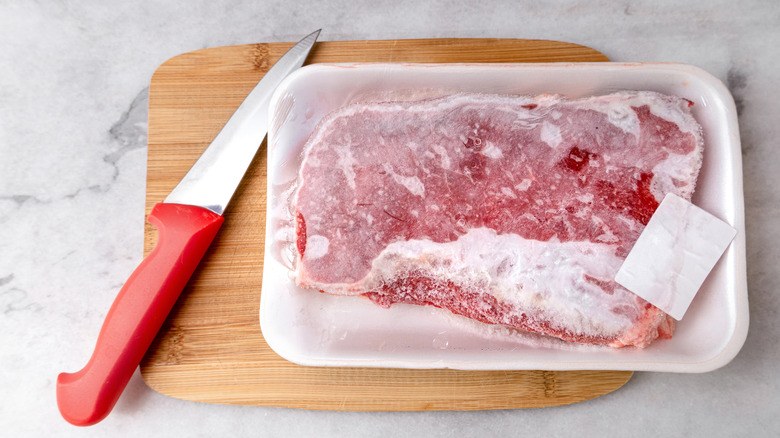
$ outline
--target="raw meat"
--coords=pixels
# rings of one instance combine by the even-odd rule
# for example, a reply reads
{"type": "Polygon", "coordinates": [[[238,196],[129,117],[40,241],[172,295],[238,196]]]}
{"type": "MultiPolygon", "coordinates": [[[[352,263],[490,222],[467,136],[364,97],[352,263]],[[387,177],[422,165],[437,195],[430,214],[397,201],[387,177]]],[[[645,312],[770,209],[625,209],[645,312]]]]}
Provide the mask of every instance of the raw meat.
{"type": "Polygon", "coordinates": [[[688,100],[649,92],[625,92],[576,100],[546,95],[535,97],[459,94],[410,102],[361,103],[349,105],[325,117],[306,144],[294,201],[297,243],[296,284],[333,294],[364,294],[383,307],[399,302],[437,306],[474,319],[586,343],[644,347],[657,338],[671,338],[674,323],[666,314],[614,282],[614,275],[663,197],[670,192],[690,200],[701,163],[703,144],[699,127],[690,112],[688,100]]]}

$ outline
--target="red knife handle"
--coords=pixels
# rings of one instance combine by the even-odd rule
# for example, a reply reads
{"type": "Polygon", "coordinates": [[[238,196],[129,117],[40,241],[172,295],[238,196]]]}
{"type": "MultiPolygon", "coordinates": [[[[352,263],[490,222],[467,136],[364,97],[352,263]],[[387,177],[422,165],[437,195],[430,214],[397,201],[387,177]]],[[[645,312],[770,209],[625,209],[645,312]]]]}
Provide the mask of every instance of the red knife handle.
{"type": "Polygon", "coordinates": [[[93,354],[85,367],[76,373],[61,373],[57,380],[57,402],[62,416],[70,423],[81,426],[93,425],[107,416],[114,406],[169,313],[212,241],[224,220],[222,216],[202,208],[188,205],[159,203],[153,208],[148,219],[158,230],[158,244],[131,275],[118,294],[103,323],[93,354]]]}

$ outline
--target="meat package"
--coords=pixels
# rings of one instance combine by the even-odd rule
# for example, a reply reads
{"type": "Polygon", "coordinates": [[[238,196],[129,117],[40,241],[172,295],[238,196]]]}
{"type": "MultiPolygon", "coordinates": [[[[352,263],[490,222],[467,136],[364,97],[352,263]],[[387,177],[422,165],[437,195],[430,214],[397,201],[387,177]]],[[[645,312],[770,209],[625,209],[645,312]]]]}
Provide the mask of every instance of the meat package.
{"type": "Polygon", "coordinates": [[[331,294],[362,295],[385,307],[400,303],[436,306],[469,318],[582,343],[644,347],[656,339],[672,337],[673,319],[615,282],[614,275],[667,192],[691,200],[702,161],[703,143],[701,128],[692,115],[688,100],[654,92],[636,91],[573,99],[555,95],[517,96],[460,93],[422,99],[355,103],[339,108],[321,120],[305,146],[292,206],[295,217],[296,258],[294,279],[299,286],[331,294]]]}

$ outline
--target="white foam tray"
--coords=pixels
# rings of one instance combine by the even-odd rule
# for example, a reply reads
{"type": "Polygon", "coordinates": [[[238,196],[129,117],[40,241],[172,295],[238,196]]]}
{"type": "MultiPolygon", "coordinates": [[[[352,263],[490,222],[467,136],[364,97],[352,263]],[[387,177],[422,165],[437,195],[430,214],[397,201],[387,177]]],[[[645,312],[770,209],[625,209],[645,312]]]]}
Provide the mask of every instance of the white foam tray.
{"type": "Polygon", "coordinates": [[[748,325],[743,188],[740,141],[734,100],[722,82],[699,68],[682,64],[660,63],[555,63],[547,64],[456,64],[442,65],[402,64],[323,64],[304,67],[287,78],[274,95],[269,112],[271,119],[268,141],[268,209],[260,320],[264,337],[273,350],[286,359],[303,365],[503,370],[532,369],[559,370],[591,369],[684,372],[704,372],[719,368],[735,357],[745,341],[748,325]],[[624,90],[650,90],[681,96],[694,102],[693,113],[704,129],[705,146],[704,161],[693,202],[738,229],[736,238],[703,285],[671,340],[661,340],[644,349],[583,346],[536,335],[522,335],[502,327],[477,323],[430,306],[396,305],[389,309],[380,308],[364,298],[333,296],[296,287],[290,275],[289,243],[292,238],[287,215],[288,198],[299,167],[303,145],[319,120],[329,112],[352,101],[378,99],[383,93],[425,89],[434,93],[463,91],[508,94],[554,93],[576,98],[624,90]]]}

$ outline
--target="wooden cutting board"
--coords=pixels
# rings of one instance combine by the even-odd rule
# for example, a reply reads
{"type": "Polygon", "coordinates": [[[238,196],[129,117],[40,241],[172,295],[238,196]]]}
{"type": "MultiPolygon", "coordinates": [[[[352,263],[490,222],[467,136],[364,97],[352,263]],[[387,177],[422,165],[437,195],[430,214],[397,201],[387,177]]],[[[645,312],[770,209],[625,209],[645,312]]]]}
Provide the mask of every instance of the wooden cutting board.
{"type": "MultiPolygon", "coordinates": [[[[331,410],[472,410],[540,407],[574,403],[606,394],[626,384],[632,372],[606,371],[479,371],[304,367],[288,362],[275,354],[264,341],[258,322],[263,262],[266,197],[266,153],[263,145],[231,203],[224,225],[141,364],[142,376],[150,387],[166,395],[194,401],[331,410]]],[[[152,76],[149,93],[148,166],[146,213],[174,187],[265,72],[293,43],[270,43],[205,49],[179,55],[163,63],[152,76]]],[[[314,48],[308,62],[548,62],[609,61],[603,54],[583,46],[552,41],[495,39],[429,39],[413,40],[319,42],[314,48]]],[[[148,254],[156,243],[157,231],[146,223],[144,251],[148,254]]]]}

